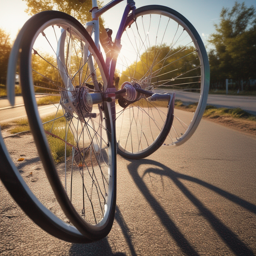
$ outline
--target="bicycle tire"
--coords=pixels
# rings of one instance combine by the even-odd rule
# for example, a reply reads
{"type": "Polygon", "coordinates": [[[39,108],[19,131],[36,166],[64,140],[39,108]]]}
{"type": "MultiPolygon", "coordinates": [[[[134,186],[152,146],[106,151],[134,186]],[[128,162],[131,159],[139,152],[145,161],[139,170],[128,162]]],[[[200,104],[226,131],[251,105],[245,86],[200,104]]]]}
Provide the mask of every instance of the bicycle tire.
{"type": "MultiPolygon", "coordinates": [[[[95,72],[94,76],[90,74],[87,78],[93,80],[92,83],[98,82],[95,74],[99,71],[105,91],[107,87],[107,74],[103,59],[91,38],[81,24],[71,16],[57,11],[46,11],[36,15],[31,22],[29,29],[25,31],[20,44],[20,80],[25,106],[33,136],[48,179],[63,211],[71,222],[88,240],[93,241],[101,239],[110,232],[113,222],[115,212],[116,190],[116,150],[115,129],[112,117],[114,106],[108,103],[98,105],[98,112],[87,117],[82,110],[87,107],[81,104],[73,115],[63,103],[70,100],[69,96],[62,96],[69,94],[68,86],[77,80],[76,74],[71,80],[69,70],[71,63],[75,59],[71,54],[75,52],[77,58],[84,59],[83,53],[79,54],[75,51],[87,47],[89,54],[87,60],[78,70],[79,78],[83,68],[87,67],[86,76],[88,69],[87,62],[92,59],[93,67],[95,72]],[[53,61],[50,65],[55,67],[58,80],[50,79],[46,69],[42,69],[41,77],[48,78],[58,88],[62,98],[54,115],[50,120],[56,126],[56,130],[45,128],[40,117],[34,93],[36,77],[39,73],[36,67],[36,61],[32,57],[32,51],[46,62],[53,61]],[[49,145],[51,139],[56,143],[64,143],[63,155],[64,153],[64,165],[55,163],[52,157],[53,153],[52,149],[49,145]],[[53,51],[55,59],[48,58],[49,51],[42,52],[38,39],[41,35],[49,41],[56,43],[55,48],[49,43],[53,51]],[[74,179],[83,181],[79,192],[77,186],[72,186],[74,179]],[[99,188],[99,182],[103,183],[104,191],[96,198],[99,188]],[[71,131],[70,125],[72,121],[76,122],[77,130],[71,131]],[[65,82],[62,76],[64,72],[71,81],[65,82]],[[63,119],[65,123],[65,127],[54,120],[63,119]],[[98,131],[94,129],[95,123],[92,118],[97,119],[98,131]],[[56,117],[60,108],[64,116],[56,117]],[[88,196],[86,185],[90,186],[91,194],[88,196]],[[65,128],[65,136],[57,133],[65,128]],[[77,200],[81,200],[82,210],[78,205],[77,200]],[[47,36],[46,32],[53,33],[54,37],[47,36]],[[63,70],[56,64],[60,60],[63,70]],[[90,176],[92,184],[84,178],[90,176]],[[60,56],[61,54],[66,58],[64,63],[60,56]],[[71,148],[72,153],[68,153],[67,147],[71,148]],[[85,208],[85,199],[89,202],[85,208]],[[93,205],[97,200],[99,201],[97,206],[93,205]],[[64,48],[57,53],[64,43],[64,48]],[[98,130],[105,132],[105,137],[101,136],[103,132],[98,130]],[[62,173],[65,169],[65,179],[62,173]],[[65,39],[62,38],[64,29],[65,39]],[[88,132],[84,137],[84,130],[88,132]],[[97,180],[101,174],[101,181],[97,180]],[[71,182],[68,188],[67,181],[71,182]],[[82,142],[77,139],[83,138],[82,142]],[[89,207],[91,203],[91,214],[89,207]],[[85,146],[86,138],[88,142],[85,146]],[[68,154],[73,155],[68,158],[68,154]],[[87,199],[83,197],[87,194],[87,199]],[[105,148],[101,147],[103,143],[105,148]]],[[[85,87],[80,84],[77,88],[82,91],[85,87]]],[[[71,93],[81,93],[75,89],[71,93]]],[[[52,77],[56,74],[52,71],[52,77]]]]}
{"type": "Polygon", "coordinates": [[[164,107],[159,103],[154,104],[148,102],[145,97],[138,97],[135,102],[129,102],[128,107],[124,107],[118,106],[117,115],[116,126],[118,146],[118,153],[125,158],[138,159],[146,157],[150,155],[162,145],[171,146],[176,146],[181,145],[189,139],[195,131],[202,117],[206,105],[209,86],[209,66],[207,54],[203,43],[198,33],[190,22],[183,16],[176,11],[168,7],[156,5],[151,5],[136,9],[134,13],[131,13],[127,19],[121,39],[122,47],[118,61],[117,68],[125,67],[120,74],[120,86],[124,81],[133,84],[137,84],[143,89],[147,90],[154,93],[175,93],[175,102],[173,122],[168,123],[173,125],[166,127],[167,120],[172,113],[170,112],[167,103],[164,107]],[[185,94],[197,98],[186,107],[187,102],[182,102],[185,94]],[[193,104],[197,104],[193,111],[195,115],[187,114],[183,121],[181,117],[193,104]],[[170,90],[163,89],[166,83],[170,83],[170,90]],[[122,129],[122,122],[131,129],[122,129]],[[155,36],[150,37],[155,32],[155,36]],[[173,88],[179,88],[174,91],[173,88]],[[192,78],[188,77],[189,73],[192,78]],[[199,77],[199,81],[193,82],[198,79],[199,77]],[[134,151],[135,146],[138,148],[134,151]],[[180,67],[176,65],[180,63],[180,67]],[[151,110],[154,109],[155,113],[151,110]]]}

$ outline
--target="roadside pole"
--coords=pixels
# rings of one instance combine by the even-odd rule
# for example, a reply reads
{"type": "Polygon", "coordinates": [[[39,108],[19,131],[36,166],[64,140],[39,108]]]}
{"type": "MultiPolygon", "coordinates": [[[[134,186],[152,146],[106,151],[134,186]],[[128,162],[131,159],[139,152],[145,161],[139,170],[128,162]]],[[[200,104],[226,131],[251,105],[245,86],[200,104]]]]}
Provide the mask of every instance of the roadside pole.
{"type": "Polygon", "coordinates": [[[228,79],[226,79],[226,94],[228,94],[228,79]]]}

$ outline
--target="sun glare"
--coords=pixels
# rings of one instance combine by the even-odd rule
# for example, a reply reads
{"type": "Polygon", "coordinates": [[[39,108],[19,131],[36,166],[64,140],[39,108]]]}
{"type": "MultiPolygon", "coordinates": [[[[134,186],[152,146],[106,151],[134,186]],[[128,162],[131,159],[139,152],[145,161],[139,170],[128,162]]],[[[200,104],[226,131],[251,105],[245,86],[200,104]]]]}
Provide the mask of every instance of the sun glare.
{"type": "Polygon", "coordinates": [[[0,28],[4,30],[8,33],[9,33],[12,41],[16,38],[18,32],[29,18],[30,16],[26,13],[25,12],[26,6],[25,2],[24,2],[20,0],[14,0],[10,1],[0,0],[0,28]]]}

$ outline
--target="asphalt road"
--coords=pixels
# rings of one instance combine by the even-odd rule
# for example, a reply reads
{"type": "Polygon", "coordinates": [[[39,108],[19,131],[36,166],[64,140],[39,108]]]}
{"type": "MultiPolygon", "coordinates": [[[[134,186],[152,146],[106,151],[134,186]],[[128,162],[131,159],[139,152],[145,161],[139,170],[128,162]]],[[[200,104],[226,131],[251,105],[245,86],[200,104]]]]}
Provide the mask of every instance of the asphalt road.
{"type": "MultiPolygon", "coordinates": [[[[0,182],[0,255],[7,255],[207,255],[256,255],[256,137],[249,136],[203,119],[197,131],[190,140],[180,147],[162,147],[148,158],[138,161],[129,161],[118,156],[118,185],[116,215],[112,231],[104,240],[90,244],[74,244],[61,241],[47,234],[30,221],[13,201],[0,182]]],[[[51,208],[54,202],[47,199],[46,188],[38,181],[29,180],[31,186],[45,202],[46,206],[51,208]]],[[[37,158],[20,164],[20,170],[25,174],[31,171],[30,166],[37,158]]],[[[5,143],[17,142],[21,138],[7,138],[5,143]]],[[[30,149],[30,155],[36,154],[34,149],[30,149]]],[[[18,152],[11,150],[12,157],[18,152]]]]}
{"type": "MultiPolygon", "coordinates": [[[[208,96],[207,103],[208,105],[212,105],[216,107],[238,108],[240,108],[254,115],[256,115],[256,97],[254,96],[243,96],[223,95],[219,95],[209,94],[208,96]]],[[[197,93],[188,92],[180,91],[174,91],[176,95],[176,99],[179,99],[185,103],[190,103],[197,102],[198,100],[199,94],[197,93]]],[[[164,90],[166,91],[173,92],[173,90],[167,89],[164,90]]]]}
{"type": "MultiPolygon", "coordinates": [[[[0,99],[0,123],[6,123],[11,122],[15,120],[25,118],[27,117],[26,113],[22,96],[16,96],[15,99],[15,106],[13,107],[10,106],[8,99],[2,98],[4,99],[0,99]]],[[[39,112],[41,116],[49,115],[49,114],[53,113],[56,109],[53,105],[50,105],[46,106],[40,106],[39,108],[39,112]]],[[[38,95],[35,97],[45,97],[42,95],[38,95]]]]}
{"type": "Polygon", "coordinates": [[[252,114],[256,115],[256,97],[254,96],[236,96],[228,95],[230,96],[224,95],[215,95],[209,94],[208,97],[207,104],[209,105],[213,105],[217,107],[225,107],[240,108],[252,114]]]}
{"type": "MultiPolygon", "coordinates": [[[[5,123],[12,122],[12,121],[24,118],[27,118],[26,112],[24,106],[20,106],[18,107],[13,108],[9,108],[2,110],[0,110],[0,123],[5,123]]],[[[45,106],[40,106],[39,109],[40,116],[45,116],[56,112],[56,107],[52,105],[49,105],[45,106]]]]}

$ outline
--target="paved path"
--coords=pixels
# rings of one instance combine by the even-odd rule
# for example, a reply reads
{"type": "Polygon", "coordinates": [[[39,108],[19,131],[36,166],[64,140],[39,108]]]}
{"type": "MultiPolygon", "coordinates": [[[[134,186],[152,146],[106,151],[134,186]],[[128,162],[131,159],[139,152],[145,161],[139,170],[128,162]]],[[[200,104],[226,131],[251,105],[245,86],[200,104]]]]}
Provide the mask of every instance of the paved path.
{"type": "MultiPolygon", "coordinates": [[[[207,103],[208,105],[212,105],[218,107],[236,108],[240,108],[254,115],[256,115],[256,97],[254,96],[241,96],[223,95],[219,95],[209,94],[208,97],[207,103]]],[[[199,94],[197,93],[179,91],[175,91],[176,95],[176,99],[180,99],[184,102],[190,103],[197,102],[198,100],[199,94]]],[[[168,91],[172,92],[172,90],[168,89],[164,91],[168,91]]]]}
{"type": "MultiPolygon", "coordinates": [[[[248,136],[203,119],[198,129],[191,139],[183,145],[177,148],[163,147],[146,159],[138,161],[129,161],[118,156],[118,186],[116,216],[113,228],[108,237],[98,242],[90,244],[74,244],[61,241],[47,234],[30,221],[13,201],[0,182],[0,255],[7,255],[207,255],[256,255],[256,249],[256,140],[255,136],[248,136]]],[[[38,194],[41,200],[45,200],[47,193],[44,186],[40,186],[40,182],[29,182],[28,177],[26,181],[38,194]]],[[[22,164],[22,171],[30,171],[30,162],[22,164]]],[[[50,209],[54,202],[50,201],[45,203],[50,209]]],[[[10,138],[5,140],[11,142],[14,138],[10,138]]]]}
{"type": "MultiPolygon", "coordinates": [[[[24,105],[16,108],[10,108],[0,111],[0,124],[3,123],[7,123],[20,119],[27,118],[27,117],[24,105]]],[[[45,116],[56,112],[56,107],[51,105],[47,105],[45,106],[40,106],[39,108],[39,112],[41,116],[45,116]]]]}
{"type": "Polygon", "coordinates": [[[219,107],[236,107],[241,108],[256,115],[256,97],[254,96],[242,96],[222,95],[217,95],[209,94],[208,97],[207,104],[209,105],[213,105],[219,107]]]}

